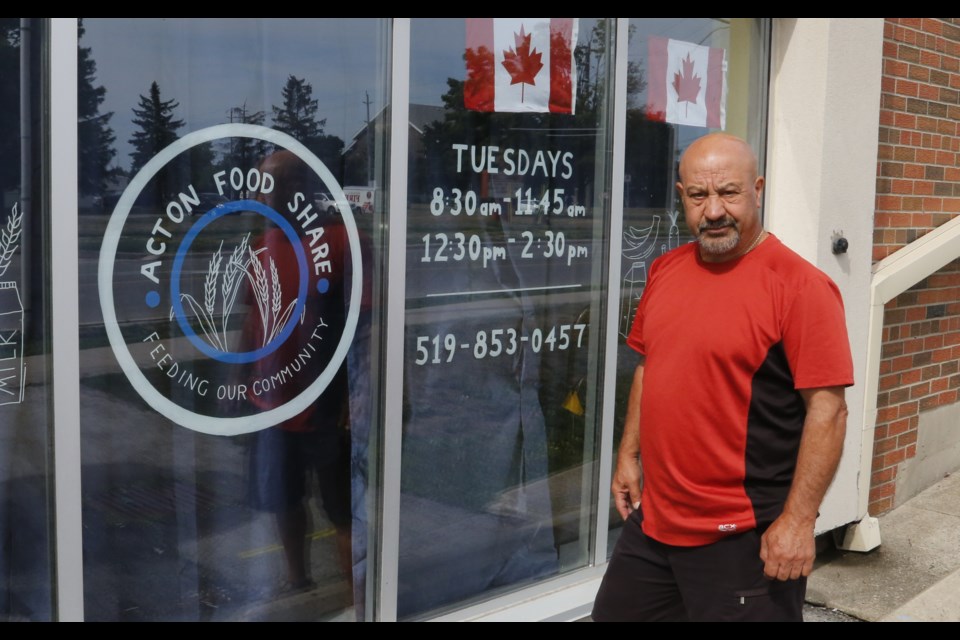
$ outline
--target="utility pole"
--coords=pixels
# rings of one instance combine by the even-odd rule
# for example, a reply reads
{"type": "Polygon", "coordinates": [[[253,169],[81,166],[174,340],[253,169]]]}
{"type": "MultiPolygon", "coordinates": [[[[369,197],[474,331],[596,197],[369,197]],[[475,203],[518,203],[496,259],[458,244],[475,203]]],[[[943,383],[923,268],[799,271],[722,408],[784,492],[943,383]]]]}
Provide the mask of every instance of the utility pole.
{"type": "Polygon", "coordinates": [[[373,139],[372,124],[370,118],[370,108],[371,102],[368,91],[366,91],[364,103],[366,107],[366,149],[365,151],[367,159],[367,182],[368,186],[375,186],[375,182],[373,176],[373,139]]]}

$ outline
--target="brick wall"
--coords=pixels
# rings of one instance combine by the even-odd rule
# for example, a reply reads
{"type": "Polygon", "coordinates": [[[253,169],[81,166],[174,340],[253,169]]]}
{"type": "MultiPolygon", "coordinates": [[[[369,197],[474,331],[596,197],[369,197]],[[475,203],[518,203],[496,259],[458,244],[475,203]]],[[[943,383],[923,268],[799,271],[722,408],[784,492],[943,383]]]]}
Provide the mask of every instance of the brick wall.
{"type": "MultiPolygon", "coordinates": [[[[885,20],[873,260],[878,261],[960,214],[960,18],[889,18],[885,20]]],[[[896,505],[896,477],[902,464],[915,456],[920,413],[957,402],[960,383],[960,261],[953,262],[886,304],[869,508],[871,515],[881,514],[896,505]]]]}

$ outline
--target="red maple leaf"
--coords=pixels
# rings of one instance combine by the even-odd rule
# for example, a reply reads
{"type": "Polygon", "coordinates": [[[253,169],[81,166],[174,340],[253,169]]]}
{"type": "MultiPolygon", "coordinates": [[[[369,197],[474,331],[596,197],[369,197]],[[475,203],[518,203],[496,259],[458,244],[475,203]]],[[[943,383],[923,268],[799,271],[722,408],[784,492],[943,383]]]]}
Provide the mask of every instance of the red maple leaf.
{"type": "Polygon", "coordinates": [[[682,71],[674,74],[673,86],[677,94],[677,101],[680,102],[696,103],[700,90],[700,77],[694,74],[694,65],[688,52],[686,59],[682,60],[682,71]]]}
{"type": "MultiPolygon", "coordinates": [[[[535,85],[535,77],[544,66],[541,61],[542,53],[530,49],[531,35],[525,32],[522,24],[519,34],[514,33],[515,41],[515,51],[512,49],[504,51],[504,59],[501,63],[511,76],[511,85],[521,83],[535,85]]],[[[523,87],[521,87],[521,103],[523,100],[523,87]]]]}

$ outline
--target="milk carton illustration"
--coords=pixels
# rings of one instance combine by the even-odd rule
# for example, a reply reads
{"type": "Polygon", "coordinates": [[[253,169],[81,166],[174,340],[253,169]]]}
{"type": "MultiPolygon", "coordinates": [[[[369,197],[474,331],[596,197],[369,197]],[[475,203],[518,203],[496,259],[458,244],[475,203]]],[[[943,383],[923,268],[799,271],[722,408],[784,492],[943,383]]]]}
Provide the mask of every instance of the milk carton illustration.
{"type": "Polygon", "coordinates": [[[20,237],[22,214],[19,213],[15,203],[5,226],[0,230],[0,405],[22,403],[24,387],[23,327],[23,308],[16,281],[3,281],[4,275],[10,265],[20,237]]]}
{"type": "Polygon", "coordinates": [[[22,401],[24,384],[23,342],[23,310],[16,282],[0,282],[0,405],[18,403],[22,401]]]}

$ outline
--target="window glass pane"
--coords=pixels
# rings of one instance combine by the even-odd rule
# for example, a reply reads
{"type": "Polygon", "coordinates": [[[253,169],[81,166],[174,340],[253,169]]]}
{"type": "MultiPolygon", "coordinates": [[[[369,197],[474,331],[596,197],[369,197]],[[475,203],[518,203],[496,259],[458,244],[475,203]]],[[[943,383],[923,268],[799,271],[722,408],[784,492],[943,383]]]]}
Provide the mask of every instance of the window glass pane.
{"type": "MultiPolygon", "coordinates": [[[[620,301],[614,447],[620,442],[630,387],[638,358],[626,342],[651,262],[664,253],[694,239],[685,225],[682,206],[675,190],[679,158],[690,142],[711,131],[724,130],[749,141],[762,161],[765,130],[765,104],[768,49],[765,22],[748,18],[646,18],[630,20],[623,234],[621,241],[621,297],[620,301]]],[[[609,508],[611,533],[607,551],[612,551],[622,521],[611,500],[609,508]]]]}
{"type": "Polygon", "coordinates": [[[49,257],[46,242],[49,218],[42,169],[45,158],[44,102],[46,95],[42,62],[46,36],[45,21],[37,19],[1,18],[0,23],[0,620],[49,621],[53,617],[52,524],[51,392],[51,374],[49,370],[49,313],[48,309],[49,257]]]}
{"type": "Polygon", "coordinates": [[[371,348],[378,334],[380,215],[384,141],[372,125],[386,107],[387,21],[376,19],[90,19],[82,20],[80,42],[80,307],[85,619],[90,620],[356,620],[371,616],[366,564],[371,497],[366,454],[378,398],[371,348]]]}
{"type": "Polygon", "coordinates": [[[552,577],[587,564],[593,506],[598,372],[600,368],[608,214],[609,100],[613,21],[582,19],[414,19],[412,25],[409,188],[403,441],[402,455],[398,616],[410,619],[552,577]]]}

